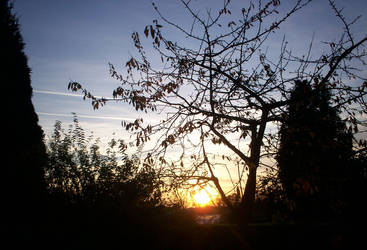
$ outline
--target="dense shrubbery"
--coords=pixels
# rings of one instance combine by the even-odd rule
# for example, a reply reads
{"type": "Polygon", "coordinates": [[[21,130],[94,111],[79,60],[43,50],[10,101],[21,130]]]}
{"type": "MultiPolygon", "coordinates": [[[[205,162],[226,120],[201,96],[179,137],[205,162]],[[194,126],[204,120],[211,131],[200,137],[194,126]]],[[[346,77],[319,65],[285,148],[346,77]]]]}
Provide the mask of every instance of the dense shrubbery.
{"type": "Polygon", "coordinates": [[[99,140],[94,138],[93,135],[87,137],[75,116],[73,126],[72,124],[66,132],[62,127],[61,122],[57,121],[55,125],[54,131],[48,143],[49,162],[45,173],[45,177],[51,197],[55,202],[60,203],[69,207],[75,207],[90,210],[102,210],[106,213],[118,213],[122,214],[128,211],[133,211],[138,208],[155,207],[161,204],[161,185],[164,185],[159,180],[153,168],[140,163],[138,158],[134,156],[128,156],[126,152],[127,146],[123,140],[111,140],[105,150],[101,150],[99,140]]]}
{"type": "Polygon", "coordinates": [[[114,249],[123,247],[133,243],[135,248],[160,248],[164,246],[174,247],[180,235],[186,232],[190,232],[194,221],[193,215],[180,208],[171,208],[164,206],[163,199],[164,186],[154,169],[143,162],[136,156],[128,156],[127,147],[123,140],[112,139],[105,148],[93,135],[87,136],[75,116],[74,122],[67,130],[63,129],[61,122],[57,121],[53,133],[49,139],[47,144],[49,159],[45,177],[50,198],[48,227],[53,230],[47,230],[45,238],[50,242],[58,242],[62,238],[68,239],[60,245],[68,249],[71,245],[83,248],[114,249]]]}

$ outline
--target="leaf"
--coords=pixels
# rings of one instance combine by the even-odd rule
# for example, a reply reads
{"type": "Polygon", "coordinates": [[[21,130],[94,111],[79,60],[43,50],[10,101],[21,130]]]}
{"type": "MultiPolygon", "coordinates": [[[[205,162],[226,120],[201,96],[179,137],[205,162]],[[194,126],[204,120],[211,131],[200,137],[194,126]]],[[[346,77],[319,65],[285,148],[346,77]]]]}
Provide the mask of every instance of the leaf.
{"type": "Polygon", "coordinates": [[[146,26],[144,32],[145,36],[148,37],[149,33],[148,26],[146,26]]]}
{"type": "Polygon", "coordinates": [[[154,40],[155,36],[155,32],[152,25],[150,25],[150,30],[151,36],[154,40]]]}
{"type": "Polygon", "coordinates": [[[160,47],[160,43],[158,37],[155,37],[155,41],[154,39],[155,45],[156,43],[158,47],[160,47]]]}
{"type": "Polygon", "coordinates": [[[274,0],[272,1],[274,6],[276,6],[280,4],[280,1],[278,0],[274,0]]]}
{"type": "Polygon", "coordinates": [[[229,22],[227,26],[230,27],[233,25],[237,25],[236,24],[234,21],[230,21],[232,22],[229,22]]]}
{"type": "Polygon", "coordinates": [[[94,111],[95,110],[99,108],[99,102],[98,101],[94,101],[92,103],[94,111]]]}

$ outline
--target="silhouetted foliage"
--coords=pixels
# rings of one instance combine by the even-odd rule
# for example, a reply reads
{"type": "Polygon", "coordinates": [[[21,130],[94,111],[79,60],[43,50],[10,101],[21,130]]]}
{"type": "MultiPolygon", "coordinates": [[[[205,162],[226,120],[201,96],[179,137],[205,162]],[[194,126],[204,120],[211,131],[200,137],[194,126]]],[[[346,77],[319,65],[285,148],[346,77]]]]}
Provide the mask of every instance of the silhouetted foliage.
{"type": "Polygon", "coordinates": [[[279,169],[274,166],[274,167],[266,169],[264,174],[260,176],[257,184],[256,203],[260,203],[264,209],[263,214],[269,222],[270,219],[273,222],[284,222],[288,219],[289,215],[289,201],[283,186],[279,178],[279,169]]]}
{"type": "Polygon", "coordinates": [[[344,220],[352,221],[356,223],[364,223],[367,221],[367,217],[366,213],[367,209],[367,205],[365,201],[364,194],[367,189],[367,148],[365,144],[363,146],[356,150],[354,155],[351,160],[349,164],[349,169],[344,178],[344,188],[340,194],[341,198],[341,204],[343,207],[342,216],[346,219],[344,220]]]}
{"type": "Polygon", "coordinates": [[[161,187],[162,183],[157,178],[156,174],[153,169],[146,165],[141,165],[139,160],[136,156],[129,157],[126,152],[127,146],[123,140],[118,140],[112,139],[102,154],[98,138],[97,140],[91,135],[87,137],[84,130],[80,126],[77,118],[75,116],[73,125],[66,131],[62,128],[61,122],[57,121],[52,136],[48,142],[49,163],[45,173],[45,177],[49,192],[59,203],[61,199],[68,206],[82,207],[86,210],[101,209],[108,213],[124,213],[139,208],[152,208],[161,204],[161,187]]]}
{"type": "Polygon", "coordinates": [[[120,101],[128,103],[138,111],[151,112],[167,112],[167,116],[159,122],[145,125],[142,118],[122,126],[136,134],[135,145],[139,146],[149,141],[152,136],[156,136],[155,146],[146,157],[161,164],[161,172],[174,183],[187,184],[193,183],[197,186],[212,184],[217,190],[226,206],[233,210],[234,206],[223,190],[221,181],[217,176],[219,169],[225,167],[229,174],[238,170],[238,179],[232,182],[235,188],[240,187],[240,208],[237,213],[239,222],[246,226],[252,214],[256,191],[257,171],[263,159],[275,152],[276,132],[268,127],[282,120],[286,107],[290,102],[288,93],[293,89],[295,79],[304,78],[309,81],[322,83],[335,90],[333,100],[333,106],[340,106],[352,122],[356,121],[356,112],[366,113],[365,99],[367,82],[356,69],[357,64],[362,67],[366,54],[359,49],[367,40],[366,35],[357,41],[350,32],[350,28],[356,20],[349,22],[335,5],[334,1],[329,1],[331,9],[343,26],[340,39],[324,42],[330,48],[315,57],[311,55],[312,41],[307,56],[295,56],[289,48],[285,39],[279,42],[279,54],[270,56],[266,54],[269,38],[280,26],[304,7],[310,4],[310,0],[300,0],[285,4],[284,9],[279,1],[259,1],[246,3],[242,9],[231,9],[231,1],[227,0],[219,10],[210,10],[201,12],[194,1],[182,1],[182,11],[188,15],[191,25],[186,22],[179,24],[162,14],[157,4],[153,3],[159,19],[146,26],[141,37],[137,31],[132,34],[132,40],[137,52],[126,61],[126,72],[122,74],[110,63],[110,75],[121,83],[112,93],[112,98],[101,98],[92,94],[78,82],[71,81],[67,87],[73,91],[81,91],[85,98],[91,99],[93,108],[97,109],[110,101],[120,101]],[[140,37],[152,38],[152,50],[145,48],[146,44],[140,37]],[[180,156],[172,160],[166,154],[171,147],[180,156]],[[222,154],[224,146],[233,153],[234,157],[222,154]],[[345,79],[345,75],[359,80],[355,84],[345,79]],[[172,41],[171,30],[177,30],[177,34],[172,41]],[[161,58],[162,65],[158,65],[156,58],[161,58]]]}
{"type": "Polygon", "coordinates": [[[159,179],[157,173],[148,165],[135,156],[129,156],[127,152],[128,148],[123,140],[112,139],[105,148],[92,134],[87,135],[75,116],[73,123],[68,129],[64,129],[60,121],[55,122],[54,131],[48,141],[47,147],[49,156],[48,165],[45,172],[45,178],[52,203],[50,206],[49,227],[53,229],[55,233],[46,232],[48,242],[53,242],[62,239],[61,248],[79,247],[89,249],[118,249],[126,247],[131,244],[136,248],[148,247],[151,249],[170,248],[179,248],[176,244],[187,244],[181,237],[185,234],[185,238],[191,236],[191,228],[194,224],[193,216],[180,208],[169,208],[164,206],[162,196],[164,185],[159,179]]]}
{"type": "Polygon", "coordinates": [[[292,209],[296,214],[305,218],[312,218],[329,215],[334,212],[340,211],[340,194],[343,188],[347,172],[351,170],[349,164],[353,154],[352,145],[353,134],[347,131],[345,122],[340,119],[338,109],[331,106],[330,100],[331,94],[325,85],[317,85],[312,87],[310,83],[306,81],[297,81],[294,89],[291,94],[289,107],[280,130],[280,147],[277,156],[280,180],[283,186],[292,209]]]}
{"type": "Polygon", "coordinates": [[[27,58],[23,51],[24,45],[19,29],[18,20],[12,12],[12,5],[6,0],[0,0],[0,46],[2,63],[0,68],[2,85],[1,86],[3,109],[2,119],[3,133],[3,138],[1,175],[2,177],[0,191],[1,201],[4,216],[13,223],[16,221],[26,222],[30,219],[38,218],[44,197],[45,185],[43,179],[43,169],[46,164],[47,157],[45,147],[43,140],[43,132],[41,128],[38,124],[38,118],[31,101],[32,93],[30,74],[31,71],[27,64],[27,58]]]}

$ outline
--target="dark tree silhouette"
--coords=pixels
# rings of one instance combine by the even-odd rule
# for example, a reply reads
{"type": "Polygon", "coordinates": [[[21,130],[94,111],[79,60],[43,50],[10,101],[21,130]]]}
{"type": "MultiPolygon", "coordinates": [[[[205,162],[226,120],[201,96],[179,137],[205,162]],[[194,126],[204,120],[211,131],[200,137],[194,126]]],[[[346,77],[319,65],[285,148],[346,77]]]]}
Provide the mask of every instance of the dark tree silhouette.
{"type": "Polygon", "coordinates": [[[126,73],[122,74],[111,64],[110,69],[111,76],[122,84],[112,91],[112,98],[102,98],[95,96],[79,83],[71,81],[67,87],[73,91],[80,91],[92,101],[93,108],[97,109],[110,101],[121,101],[131,104],[137,111],[150,112],[167,112],[167,116],[160,122],[145,125],[142,118],[130,123],[122,123],[126,129],[135,133],[135,142],[137,146],[144,144],[155,135],[155,146],[146,157],[158,162],[161,167],[160,173],[171,179],[171,183],[187,184],[194,183],[199,187],[211,183],[217,190],[225,204],[236,214],[240,223],[245,227],[251,218],[256,191],[257,171],[263,159],[274,153],[275,132],[269,127],[282,119],[295,79],[304,78],[313,82],[328,83],[330,88],[335,90],[333,104],[342,108],[352,121],[356,121],[356,112],[366,112],[365,101],[367,82],[356,70],[357,61],[363,64],[366,56],[360,49],[367,40],[366,35],[357,40],[349,30],[356,20],[349,22],[335,5],[334,1],[329,1],[331,8],[344,27],[339,40],[325,43],[331,48],[315,58],[311,55],[311,48],[304,57],[295,56],[288,48],[284,39],[280,44],[279,59],[273,60],[265,52],[267,39],[289,18],[311,2],[307,0],[299,0],[280,8],[280,1],[258,1],[245,4],[243,9],[231,9],[231,0],[224,1],[223,8],[206,12],[196,8],[194,1],[181,1],[183,12],[187,13],[191,25],[176,23],[161,13],[157,4],[153,4],[159,18],[145,28],[142,35],[152,40],[153,50],[148,51],[138,32],[133,32],[132,37],[137,53],[126,62],[126,73]],[[240,199],[239,210],[234,207],[222,187],[223,182],[217,177],[220,167],[229,168],[238,173],[238,177],[233,182],[234,191],[238,185],[240,191],[240,199]],[[171,148],[182,155],[173,160],[166,156],[171,148]],[[171,41],[170,28],[176,30],[181,36],[171,41]],[[223,154],[223,146],[233,152],[234,158],[223,154]],[[352,85],[343,76],[358,79],[358,83],[352,85]],[[160,59],[162,64],[158,65],[156,58],[160,59]]]}
{"type": "Polygon", "coordinates": [[[352,142],[353,134],[347,131],[345,122],[340,119],[338,109],[330,104],[331,94],[325,85],[317,85],[312,87],[310,83],[306,81],[296,81],[295,87],[291,94],[289,107],[280,130],[280,147],[277,155],[277,159],[279,168],[279,176],[289,199],[292,207],[297,215],[303,218],[316,218],[321,215],[324,217],[332,212],[331,208],[338,209],[337,204],[338,198],[337,196],[341,191],[351,157],[353,155],[352,142]]]}
{"type": "Polygon", "coordinates": [[[19,29],[18,20],[12,12],[12,4],[7,0],[0,0],[0,21],[1,47],[0,45],[2,63],[1,64],[1,91],[3,95],[2,101],[4,105],[2,119],[4,139],[2,148],[3,162],[1,168],[1,191],[2,207],[6,212],[5,217],[13,222],[18,219],[23,222],[26,218],[36,218],[35,213],[39,212],[43,198],[45,187],[43,179],[43,168],[47,162],[47,157],[43,140],[43,132],[41,128],[38,124],[38,118],[31,101],[32,93],[30,74],[31,71],[27,64],[27,58],[23,51],[24,45],[19,29]]]}
{"type": "Polygon", "coordinates": [[[342,193],[345,209],[343,216],[347,219],[345,220],[360,222],[366,222],[367,220],[366,212],[367,208],[367,205],[364,198],[362,194],[367,190],[367,150],[366,141],[362,147],[356,151],[351,164],[351,168],[346,177],[345,188],[342,193]]]}

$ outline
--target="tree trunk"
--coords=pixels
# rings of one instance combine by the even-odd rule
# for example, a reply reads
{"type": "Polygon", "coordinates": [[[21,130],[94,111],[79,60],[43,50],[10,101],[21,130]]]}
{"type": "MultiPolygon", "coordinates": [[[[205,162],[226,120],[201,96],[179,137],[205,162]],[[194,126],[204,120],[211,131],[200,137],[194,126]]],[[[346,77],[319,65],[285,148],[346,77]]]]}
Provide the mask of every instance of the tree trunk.
{"type": "Polygon", "coordinates": [[[244,194],[242,198],[238,213],[239,218],[239,222],[241,226],[247,227],[248,224],[250,219],[251,219],[253,207],[255,199],[256,183],[256,175],[257,167],[254,166],[249,168],[249,172],[247,182],[245,188],[244,194]]]}
{"type": "Polygon", "coordinates": [[[267,122],[266,123],[269,112],[268,109],[264,109],[261,118],[262,121],[257,131],[257,126],[251,126],[251,141],[250,145],[251,153],[250,159],[246,162],[248,166],[249,170],[248,178],[246,184],[243,197],[242,198],[239,210],[239,222],[240,226],[246,228],[251,218],[254,204],[255,200],[256,186],[256,175],[257,169],[259,165],[262,142],[267,122]]]}

